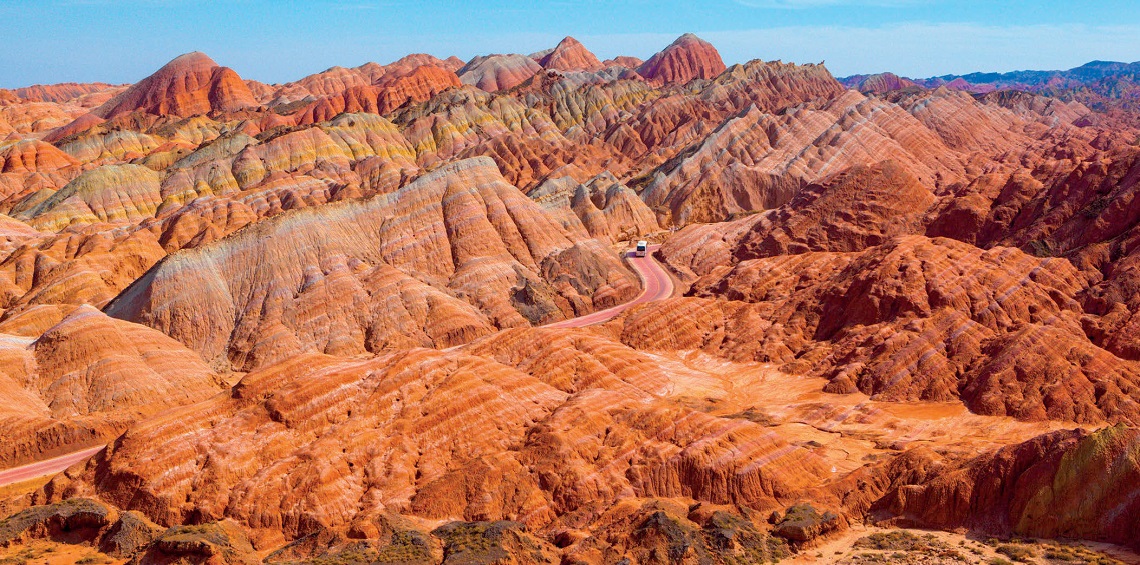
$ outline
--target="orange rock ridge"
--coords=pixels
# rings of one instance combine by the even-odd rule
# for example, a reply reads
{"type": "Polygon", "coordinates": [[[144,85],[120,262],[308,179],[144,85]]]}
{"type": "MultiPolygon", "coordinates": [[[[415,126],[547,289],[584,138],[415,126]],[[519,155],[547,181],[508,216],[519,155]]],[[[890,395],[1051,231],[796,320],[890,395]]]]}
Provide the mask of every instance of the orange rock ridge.
{"type": "Polygon", "coordinates": [[[0,527],[0,545],[41,536],[51,524],[90,520],[73,539],[96,545],[135,538],[116,558],[174,562],[203,547],[218,561],[286,563],[403,557],[429,563],[468,559],[587,563],[676,561],[708,563],[782,559],[858,524],[969,530],[974,536],[1068,537],[1135,546],[1140,400],[1140,156],[1134,119],[1124,105],[1106,109],[1085,97],[919,88],[886,73],[848,91],[822,66],[756,60],[726,68],[715,48],[688,33],[646,62],[624,57],[602,62],[572,37],[535,55],[489,55],[465,62],[416,53],[392,63],[333,68],[280,86],[247,81],[199,53],[184,55],[133,86],[61,85],[0,92],[0,418],[0,468],[110,441],[108,449],[26,497],[0,502],[0,513],[29,508],[0,527]],[[578,330],[533,328],[624,303],[641,291],[620,253],[640,238],[662,244],[656,255],[675,279],[678,296],[632,307],[606,324],[578,330]]]}

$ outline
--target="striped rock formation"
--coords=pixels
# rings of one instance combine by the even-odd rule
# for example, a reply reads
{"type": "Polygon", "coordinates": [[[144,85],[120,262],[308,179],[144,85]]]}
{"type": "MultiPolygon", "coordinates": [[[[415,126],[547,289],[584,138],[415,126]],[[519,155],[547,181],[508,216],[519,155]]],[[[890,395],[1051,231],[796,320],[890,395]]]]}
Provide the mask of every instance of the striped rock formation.
{"type": "Polygon", "coordinates": [[[93,111],[97,116],[108,119],[123,114],[139,111],[152,114],[186,117],[214,112],[230,112],[257,106],[257,102],[243,81],[233,70],[219,66],[204,53],[194,52],[177,57],[154,74],[144,79],[93,111]]]}
{"type": "Polygon", "coordinates": [[[666,48],[637,67],[637,72],[656,84],[683,84],[697,78],[704,79],[712,79],[724,71],[726,67],[715,47],[694,35],[688,33],[681,36],[666,48]]]}
{"type": "Polygon", "coordinates": [[[595,516],[601,529],[608,527],[599,512],[628,497],[693,497],[719,503],[770,506],[828,474],[817,455],[783,441],[762,426],[746,420],[712,417],[657,396],[667,382],[655,361],[614,342],[578,331],[523,329],[504,332],[475,343],[461,351],[410,350],[351,362],[310,354],[247,375],[230,394],[134,428],[80,472],[56,479],[45,491],[46,496],[94,495],[120,508],[138,510],[161,524],[232,519],[248,528],[258,548],[275,547],[324,530],[343,531],[351,524],[392,512],[420,518],[519,521],[535,531],[580,526],[583,517],[595,516]],[[255,429],[264,443],[237,440],[255,429]],[[157,441],[173,447],[158,455],[149,448],[157,441]]]}
{"type": "Polygon", "coordinates": [[[486,56],[477,56],[456,72],[464,84],[469,84],[488,92],[495,92],[510,89],[520,84],[531,77],[542,69],[538,63],[525,55],[513,54],[497,54],[486,56]]]}
{"type": "Polygon", "coordinates": [[[113,319],[90,307],[84,306],[77,309],[35,339],[6,335],[0,336],[0,399],[0,438],[0,465],[9,466],[105,442],[125,430],[130,424],[172,407],[200,401],[221,392],[225,383],[204,364],[198,356],[165,335],[145,327],[113,319]]]}
{"type": "Polygon", "coordinates": [[[1114,426],[1091,433],[1081,430],[1063,431],[1045,435],[961,462],[944,462],[931,450],[908,453],[896,467],[913,469],[909,478],[894,485],[873,510],[893,517],[894,522],[938,528],[962,527],[994,535],[1018,535],[1049,539],[1060,538],[1092,539],[1140,548],[1134,529],[1140,521],[1140,467],[1136,464],[1140,440],[1134,427],[1114,426]]]}
{"type": "Polygon", "coordinates": [[[13,208],[13,214],[36,228],[55,232],[67,225],[102,222],[132,222],[153,216],[162,201],[160,191],[160,175],[149,168],[139,165],[108,165],[84,173],[57,191],[46,189],[37,192],[24,199],[13,208]]]}
{"type": "Polygon", "coordinates": [[[837,393],[862,392],[876,399],[960,401],[977,413],[1010,416],[1031,420],[1053,419],[1095,424],[1106,422],[1136,423],[1140,417],[1140,365],[1115,356],[1092,343],[1083,331],[1084,311],[1074,297],[1098,278],[1077,270],[1065,259],[1037,259],[1011,248],[996,247],[987,251],[953,240],[904,235],[859,252],[803,252],[741,261],[731,268],[717,267],[694,282],[690,293],[706,299],[640,307],[630,312],[621,333],[624,342],[655,349],[704,349],[734,358],[753,358],[786,364],[785,369],[829,378],[824,390],[837,393]]]}
{"type": "Polygon", "coordinates": [[[781,559],[854,522],[972,529],[984,535],[1065,536],[1124,543],[1137,527],[1132,488],[1140,406],[1140,153],[1126,100],[1106,110],[1095,87],[1060,98],[1007,90],[973,95],[964,81],[920,89],[886,75],[866,81],[867,94],[845,89],[823,65],[754,61],[726,68],[713,47],[685,35],[647,62],[622,57],[602,63],[571,37],[542,53],[441,60],[427,55],[324,71],[281,86],[243,80],[198,53],[180,58],[134,86],[61,85],[0,92],[0,392],[0,438],[10,440],[1,467],[122,436],[89,464],[61,475],[31,497],[0,502],[0,513],[43,502],[0,526],[0,545],[28,541],[54,525],[87,520],[85,543],[132,541],[122,560],[193,561],[192,551],[235,562],[656,562],[722,563],[781,559]],[[683,296],[635,306],[604,325],[578,330],[532,328],[626,302],[641,289],[618,255],[638,238],[652,240],[683,296]],[[224,395],[215,372],[251,371],[224,395]]]}
{"type": "Polygon", "coordinates": [[[265,365],[308,350],[347,355],[397,346],[458,344],[497,328],[552,321],[621,303],[636,294],[637,279],[595,240],[575,241],[520,192],[502,179],[492,161],[484,158],[462,161],[442,168],[397,191],[366,200],[319,207],[269,219],[215,243],[170,255],[106,307],[110,315],[147,324],[185,343],[209,360],[228,360],[235,367],[246,369],[265,365]]]}
{"type": "Polygon", "coordinates": [[[599,61],[595,55],[588,50],[577,40],[568,36],[561,41],[555,48],[537,60],[543,68],[564,71],[598,71],[606,67],[599,61]]]}
{"type": "Polygon", "coordinates": [[[612,242],[640,239],[644,235],[660,231],[655,215],[633,191],[620,183],[611,175],[599,175],[586,184],[580,184],[569,177],[548,180],[528,194],[571,233],[580,234],[584,237],[593,237],[612,242]]]}
{"type": "Polygon", "coordinates": [[[918,88],[918,84],[913,81],[889,72],[867,75],[854,75],[846,78],[841,82],[847,87],[866,94],[882,94],[897,90],[909,88],[918,88]]]}
{"type": "Polygon", "coordinates": [[[344,112],[363,112],[382,115],[387,115],[402,106],[417,102],[422,102],[449,88],[461,86],[460,79],[451,71],[436,66],[426,65],[417,68],[403,75],[389,74],[380,79],[381,83],[376,86],[353,86],[314,101],[295,115],[298,124],[310,124],[329,120],[344,112]]]}
{"type": "Polygon", "coordinates": [[[8,211],[23,198],[39,190],[57,190],[72,180],[80,171],[79,162],[50,144],[30,139],[25,139],[13,142],[0,143],[0,209],[8,211]]]}
{"type": "Polygon", "coordinates": [[[110,97],[125,89],[125,87],[102,83],[60,83],[49,85],[37,85],[15,89],[14,94],[24,100],[35,102],[45,102],[64,103],[80,101],[85,105],[90,105],[91,101],[103,97],[110,97]]]}

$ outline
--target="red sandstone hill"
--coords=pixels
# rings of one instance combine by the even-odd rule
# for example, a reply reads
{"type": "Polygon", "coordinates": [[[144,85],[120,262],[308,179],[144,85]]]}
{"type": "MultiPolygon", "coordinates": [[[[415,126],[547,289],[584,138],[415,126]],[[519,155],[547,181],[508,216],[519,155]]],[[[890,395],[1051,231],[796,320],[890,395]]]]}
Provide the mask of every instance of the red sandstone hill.
{"type": "Polygon", "coordinates": [[[844,78],[842,82],[846,86],[864,93],[868,93],[881,94],[903,89],[908,88],[918,87],[918,84],[908,79],[900,77],[892,73],[887,72],[870,75],[857,75],[844,78]]]}
{"type": "Polygon", "coordinates": [[[587,50],[582,44],[572,37],[566,37],[549,53],[538,60],[539,64],[548,69],[567,71],[597,71],[605,68],[594,54],[587,50]]]}
{"type": "Polygon", "coordinates": [[[103,99],[104,101],[125,88],[124,86],[119,86],[103,83],[62,83],[50,85],[37,85],[16,89],[12,92],[22,99],[34,102],[47,102],[64,103],[76,101],[86,105],[92,100],[103,99]]]}
{"type": "Polygon", "coordinates": [[[1076,430],[1052,433],[959,463],[943,463],[934,452],[926,450],[909,454],[895,465],[914,469],[906,478],[893,483],[886,496],[871,509],[897,522],[932,527],[965,527],[978,531],[1001,535],[1012,534],[1042,538],[1078,538],[1093,539],[1137,547],[1136,526],[1140,521],[1140,493],[1137,489],[1140,472],[1135,460],[1140,439],[1136,428],[1114,426],[1092,433],[1076,430]]]}
{"type": "Polygon", "coordinates": [[[363,112],[383,115],[388,114],[402,106],[427,100],[446,89],[461,86],[460,79],[455,73],[435,65],[424,65],[405,72],[394,70],[378,78],[375,86],[351,86],[332,95],[316,100],[300,110],[295,114],[298,124],[309,124],[327,121],[343,113],[363,112]]]}
{"type": "Polygon", "coordinates": [[[124,92],[93,111],[98,117],[109,118],[136,111],[160,115],[172,115],[184,117],[215,112],[230,112],[257,106],[257,102],[247,86],[233,70],[218,65],[204,53],[194,52],[177,57],[154,74],[137,83],[124,92]]]}
{"type": "Polygon", "coordinates": [[[8,466],[99,444],[116,436],[134,422],[174,406],[196,402],[221,392],[223,383],[196,355],[164,335],[149,328],[112,319],[89,306],[76,309],[38,337],[22,339],[6,336],[0,342],[0,355],[4,369],[0,371],[0,425],[5,431],[0,447],[0,465],[8,466]]]}
{"type": "Polygon", "coordinates": [[[523,55],[516,54],[480,56],[474,58],[456,72],[464,84],[470,84],[489,92],[495,92],[512,88],[520,84],[542,69],[538,63],[523,55]]]}
{"type": "Polygon", "coordinates": [[[0,467],[108,440],[109,449],[28,497],[0,502],[0,513],[34,505],[0,525],[0,552],[67,526],[70,538],[139,562],[495,562],[734,562],[784,559],[858,523],[970,529],[975,536],[1065,536],[1127,544],[1136,529],[1136,427],[1140,420],[1140,155],[1127,107],[1107,111],[1038,94],[912,88],[886,74],[867,82],[877,95],[847,90],[821,65],[756,61],[725,68],[712,46],[686,35],[647,62],[621,58],[601,63],[573,38],[535,56],[496,55],[461,61],[414,54],[390,64],[332,68],[280,86],[245,81],[201,55],[186,55],[125,91],[59,92],[40,101],[0,94],[0,352],[0,467]],[[638,238],[663,242],[659,257],[676,279],[677,296],[632,308],[604,325],[578,330],[531,328],[625,302],[641,290],[620,254],[638,238]],[[217,385],[227,371],[249,371],[232,390],[217,385]]]}
{"type": "Polygon", "coordinates": [[[691,34],[684,34],[662,51],[656,54],[639,66],[637,71],[651,81],[669,84],[684,84],[695,78],[711,79],[723,72],[726,68],[717,50],[710,44],[691,34]]]}
{"type": "Polygon", "coordinates": [[[575,239],[514,187],[504,182],[491,160],[482,157],[447,165],[400,190],[365,201],[313,208],[259,223],[210,245],[173,254],[152,269],[106,307],[109,315],[150,325],[182,341],[211,361],[225,359],[241,370],[264,366],[308,350],[347,355],[398,347],[455,345],[486,334],[494,328],[552,321],[621,303],[635,295],[635,277],[596,241],[575,239]],[[288,298],[279,294],[283,288],[296,288],[288,298]],[[402,307],[388,302],[399,295],[402,307]],[[365,295],[375,296],[381,303],[364,300],[365,295]]]}
{"type": "Polygon", "coordinates": [[[578,331],[526,329],[490,337],[463,351],[408,350],[359,361],[308,355],[246,376],[232,393],[132,429],[72,479],[60,478],[47,489],[53,499],[70,495],[96,496],[125,510],[136,509],[161,524],[232,519],[248,528],[257,547],[271,547],[319,532],[345,532],[355,522],[395,511],[430,519],[516,520],[536,532],[572,529],[586,549],[606,539],[614,525],[598,511],[630,497],[669,498],[693,495],[722,503],[779,506],[780,500],[829,474],[821,459],[807,448],[788,444],[759,424],[742,419],[711,416],[658,396],[666,391],[661,362],[612,342],[578,331]],[[236,440],[255,435],[275,438],[267,450],[261,442],[236,440]],[[174,461],[181,461],[179,478],[163,476],[174,461]],[[156,442],[173,447],[160,453],[150,451],[156,442]],[[583,540],[596,529],[596,541],[583,540]],[[344,445],[331,455],[329,445],[344,445]]]}

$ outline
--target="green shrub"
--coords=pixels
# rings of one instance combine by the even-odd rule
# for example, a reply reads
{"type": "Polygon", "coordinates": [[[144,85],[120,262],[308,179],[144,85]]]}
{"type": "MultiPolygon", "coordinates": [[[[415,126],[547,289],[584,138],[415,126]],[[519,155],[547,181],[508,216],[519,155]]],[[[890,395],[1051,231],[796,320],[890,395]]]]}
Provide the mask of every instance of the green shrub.
{"type": "Polygon", "coordinates": [[[1020,545],[1006,544],[997,546],[996,551],[1018,562],[1027,563],[1032,561],[1036,554],[1031,548],[1020,545]]]}

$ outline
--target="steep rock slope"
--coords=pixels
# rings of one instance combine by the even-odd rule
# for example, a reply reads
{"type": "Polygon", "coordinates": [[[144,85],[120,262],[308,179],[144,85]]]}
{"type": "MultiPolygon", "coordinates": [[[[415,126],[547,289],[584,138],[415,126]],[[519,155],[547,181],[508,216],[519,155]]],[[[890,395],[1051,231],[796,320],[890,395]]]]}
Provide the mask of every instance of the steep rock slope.
{"type": "Polygon", "coordinates": [[[47,496],[94,495],[124,509],[137,509],[161,524],[232,519],[251,529],[258,547],[272,547],[325,530],[344,531],[351,523],[387,512],[433,519],[516,520],[533,528],[578,528],[595,519],[607,528],[604,512],[619,500],[634,497],[691,497],[720,504],[775,506],[828,473],[816,455],[785,442],[760,425],[745,420],[716,418],[655,397],[665,383],[653,360],[611,341],[575,331],[520,329],[493,336],[471,346],[471,352],[414,350],[351,361],[308,355],[247,375],[229,397],[219,396],[205,404],[135,427],[79,473],[59,478],[44,491],[47,496]],[[156,455],[149,447],[157,442],[177,447],[156,455]],[[254,429],[264,443],[238,439],[254,429]]]}
{"type": "Polygon", "coordinates": [[[549,53],[538,60],[539,65],[547,69],[566,71],[599,71],[606,67],[588,50],[578,41],[571,37],[566,37],[549,53]]]}
{"type": "Polygon", "coordinates": [[[221,392],[224,383],[197,355],[161,333],[145,327],[113,319],[86,305],[77,309],[35,339],[0,335],[0,438],[0,465],[9,466],[105,441],[122,432],[130,424],[171,407],[199,401],[221,392]]]}
{"type": "Polygon", "coordinates": [[[660,84],[684,84],[695,78],[708,79],[714,78],[726,69],[718,51],[710,44],[692,34],[684,34],[663,50],[654,55],[637,68],[638,73],[650,80],[660,84]]]}
{"type": "Polygon", "coordinates": [[[192,52],[178,57],[152,75],[135,84],[124,92],[93,111],[98,117],[109,118],[137,111],[160,115],[174,115],[184,117],[215,112],[229,112],[257,106],[257,102],[247,86],[233,70],[219,66],[202,52],[192,52]]]}
{"type": "Polygon", "coordinates": [[[495,92],[512,88],[520,84],[543,69],[539,64],[525,55],[515,54],[509,54],[503,55],[498,54],[494,55],[475,57],[464,66],[456,72],[464,84],[471,84],[484,91],[495,92]]]}
{"type": "Polygon", "coordinates": [[[977,531],[1000,535],[1011,534],[1044,538],[1066,538],[1087,539],[1140,547],[1135,532],[1140,523],[1140,434],[1136,428],[1115,425],[1092,433],[1080,430],[1056,432],[979,456],[963,463],[940,462],[932,452],[912,453],[896,464],[898,468],[926,469],[906,479],[898,480],[872,510],[897,522],[940,528],[964,527],[977,531]]]}
{"type": "Polygon", "coordinates": [[[108,314],[154,326],[213,360],[227,359],[237,368],[252,368],[308,350],[350,355],[394,345],[454,345],[486,333],[492,328],[555,320],[623,302],[638,292],[637,278],[595,240],[574,241],[516,188],[504,182],[491,160],[482,158],[450,164],[397,191],[362,202],[338,203],[271,218],[209,245],[170,255],[107,306],[108,314]]]}

